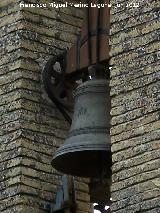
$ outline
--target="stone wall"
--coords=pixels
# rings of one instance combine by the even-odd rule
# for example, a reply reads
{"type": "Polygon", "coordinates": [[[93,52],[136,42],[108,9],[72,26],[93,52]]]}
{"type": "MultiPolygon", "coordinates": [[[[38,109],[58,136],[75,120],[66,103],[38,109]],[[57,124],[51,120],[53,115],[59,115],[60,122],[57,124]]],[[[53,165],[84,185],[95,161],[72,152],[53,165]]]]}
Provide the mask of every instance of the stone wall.
{"type": "MultiPolygon", "coordinates": [[[[46,204],[54,203],[57,189],[61,183],[61,174],[54,170],[50,164],[53,152],[62,143],[68,132],[69,127],[55,107],[47,97],[44,91],[41,76],[44,65],[51,56],[62,52],[64,48],[68,47],[73,43],[76,36],[78,34],[81,23],[81,10],[72,8],[66,8],[59,10],[52,8],[24,8],[19,6],[20,1],[16,0],[0,0],[0,25],[1,29],[0,34],[1,41],[0,82],[0,160],[1,171],[0,176],[0,212],[7,213],[32,213],[42,213],[46,212],[44,208],[46,204]]],[[[89,200],[87,180],[77,179],[75,181],[78,212],[85,213],[89,212],[90,207],[89,200]]],[[[38,2],[34,0],[26,2],[38,2]]],[[[37,1],[40,3],[45,1],[37,1]]]]}
{"type": "Polygon", "coordinates": [[[138,1],[140,6],[136,8],[126,8],[126,4],[132,1],[112,0],[111,15],[110,45],[111,67],[111,82],[110,80],[112,103],[112,108],[111,112],[112,118],[111,138],[113,155],[112,158],[113,162],[112,191],[112,198],[113,200],[112,211],[116,213],[132,213],[136,212],[155,213],[159,213],[160,189],[160,181],[159,177],[160,167],[160,120],[159,108],[160,104],[158,94],[160,90],[159,54],[160,44],[160,27],[158,18],[159,12],[159,1],[153,0],[138,1]],[[118,2],[121,6],[116,8],[118,2]]]}

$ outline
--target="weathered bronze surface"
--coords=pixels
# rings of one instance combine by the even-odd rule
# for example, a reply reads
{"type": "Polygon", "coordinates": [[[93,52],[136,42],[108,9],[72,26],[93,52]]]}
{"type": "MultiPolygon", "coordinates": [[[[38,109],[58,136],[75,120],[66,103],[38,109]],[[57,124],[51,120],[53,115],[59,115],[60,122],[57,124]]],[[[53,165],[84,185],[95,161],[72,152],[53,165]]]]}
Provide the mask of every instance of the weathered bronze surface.
{"type": "Polygon", "coordinates": [[[110,138],[109,134],[110,122],[110,101],[106,98],[109,91],[109,87],[106,80],[97,79],[95,80],[87,81],[79,86],[77,88],[75,92],[75,106],[72,123],[69,135],[64,144],[57,151],[52,161],[52,165],[58,170],[64,173],[69,174],[76,176],[87,177],[99,177],[101,174],[104,167],[109,169],[111,165],[111,161],[110,138]]]}

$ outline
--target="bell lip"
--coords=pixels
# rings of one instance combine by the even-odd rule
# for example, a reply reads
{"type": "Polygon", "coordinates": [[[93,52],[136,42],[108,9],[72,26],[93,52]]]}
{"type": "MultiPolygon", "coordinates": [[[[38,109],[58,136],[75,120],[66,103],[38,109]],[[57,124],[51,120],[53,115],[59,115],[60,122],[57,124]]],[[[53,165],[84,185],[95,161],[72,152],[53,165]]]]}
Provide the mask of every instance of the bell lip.
{"type": "Polygon", "coordinates": [[[99,172],[99,166],[97,166],[97,162],[98,164],[97,160],[95,165],[94,162],[90,162],[91,164],[89,165],[94,165],[94,168],[87,167],[87,171],[86,168],[82,169],[80,165],[85,165],[80,162],[80,161],[74,164],[74,170],[71,164],[73,163],[71,162],[76,162],[77,158],[76,160],[74,157],[75,154],[76,156],[78,151],[78,153],[83,152],[83,153],[85,152],[89,155],[90,153],[88,152],[92,151],[92,156],[98,152],[99,155],[101,153],[103,157],[103,161],[105,166],[108,170],[111,169],[112,163],[111,157],[112,159],[112,154],[110,150],[106,150],[102,149],[104,150],[84,150],[64,153],[63,154],[54,156],[51,162],[51,165],[58,171],[65,174],[79,177],[86,178],[97,178],[101,174],[96,172],[97,171],[99,172]],[[72,158],[73,160],[74,161],[70,162],[72,158]],[[74,155],[72,155],[73,153],[74,155]],[[75,166],[76,164],[76,168],[75,166]]]}
{"type": "Polygon", "coordinates": [[[88,151],[111,151],[111,144],[109,144],[105,142],[106,143],[101,143],[87,144],[87,142],[83,143],[79,143],[75,145],[70,146],[72,145],[70,144],[62,145],[61,147],[57,149],[55,153],[55,157],[52,158],[54,159],[60,155],[69,153],[72,152],[70,153],[77,151],[75,152],[88,151]]]}
{"type": "MultiPolygon", "coordinates": [[[[91,155],[92,157],[91,158],[96,155],[97,157],[97,153],[102,155],[105,160],[106,164],[108,161],[108,155],[111,156],[111,148],[110,144],[105,144],[105,146],[101,144],[101,146],[97,147],[98,146],[93,147],[93,144],[87,147],[88,146],[85,147],[83,143],[83,146],[79,146],[79,143],[78,146],[72,146],[70,145],[64,148],[65,147],[60,147],[56,152],[51,162],[52,166],[57,170],[61,172],[66,174],[75,176],[88,178],[89,177],[95,177],[99,176],[93,171],[98,169],[97,168],[96,166],[95,169],[89,169],[86,173],[86,167],[85,169],[81,169],[81,172],[77,171],[77,169],[71,169],[71,160],[73,157],[73,161],[78,169],[79,167],[79,165],[84,165],[84,164],[83,160],[78,161],[75,157],[77,154],[82,157],[87,155],[82,153],[87,153],[89,156],[91,152],[92,153],[91,155]]],[[[92,164],[90,161],[90,165],[93,164],[95,163],[93,162],[92,164]]]]}

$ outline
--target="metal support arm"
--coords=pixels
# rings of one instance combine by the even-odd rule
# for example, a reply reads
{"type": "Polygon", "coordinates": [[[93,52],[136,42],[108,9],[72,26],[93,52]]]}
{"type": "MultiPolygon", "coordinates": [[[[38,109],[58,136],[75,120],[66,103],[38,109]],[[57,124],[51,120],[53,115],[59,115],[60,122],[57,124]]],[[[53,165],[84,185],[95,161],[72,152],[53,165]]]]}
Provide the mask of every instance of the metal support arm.
{"type": "Polygon", "coordinates": [[[76,205],[75,190],[73,177],[65,175],[63,175],[62,180],[62,185],[57,192],[55,203],[51,208],[50,211],[50,213],[76,213],[76,205]]]}

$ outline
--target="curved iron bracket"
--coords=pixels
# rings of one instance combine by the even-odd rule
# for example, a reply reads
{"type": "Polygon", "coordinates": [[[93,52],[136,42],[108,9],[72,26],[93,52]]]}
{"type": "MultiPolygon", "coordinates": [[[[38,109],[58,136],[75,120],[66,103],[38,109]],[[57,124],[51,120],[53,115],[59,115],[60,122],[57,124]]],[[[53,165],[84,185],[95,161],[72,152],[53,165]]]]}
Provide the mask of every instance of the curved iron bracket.
{"type": "Polygon", "coordinates": [[[72,93],[72,89],[66,84],[65,77],[65,58],[66,50],[63,54],[55,56],[50,59],[45,66],[43,71],[42,76],[43,81],[45,90],[46,91],[48,96],[60,111],[68,122],[69,122],[70,125],[72,120],[69,113],[70,112],[71,112],[73,108],[73,102],[72,93]],[[55,68],[57,62],[58,63],[60,67],[59,66],[60,70],[55,68]]]}

